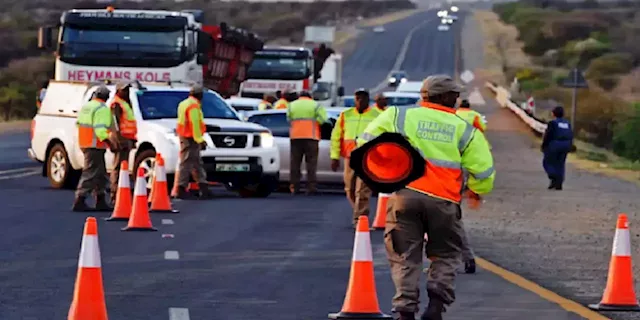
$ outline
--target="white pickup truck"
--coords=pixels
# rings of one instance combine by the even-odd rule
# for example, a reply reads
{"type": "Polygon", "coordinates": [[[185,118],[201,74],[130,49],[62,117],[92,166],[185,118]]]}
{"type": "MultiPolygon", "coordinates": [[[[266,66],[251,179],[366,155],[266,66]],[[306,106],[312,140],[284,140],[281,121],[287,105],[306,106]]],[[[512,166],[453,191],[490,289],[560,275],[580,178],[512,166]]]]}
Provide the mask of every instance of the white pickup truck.
{"type": "MultiPolygon", "coordinates": [[[[271,132],[263,126],[242,121],[237,113],[215,92],[208,90],[204,95],[202,106],[206,127],[205,140],[208,146],[201,154],[209,180],[222,183],[230,190],[238,192],[243,196],[265,197],[278,187],[280,162],[278,150],[271,132]]],[[[28,151],[29,157],[43,163],[42,175],[47,177],[54,188],[76,188],[83,164],[83,155],[77,144],[76,120],[78,111],[90,98],[99,84],[93,84],[58,81],[50,81],[46,96],[38,113],[32,120],[31,133],[31,147],[28,151]]],[[[153,171],[156,152],[160,152],[164,157],[168,181],[172,184],[178,161],[179,140],[175,133],[178,103],[188,96],[190,87],[156,83],[143,84],[136,82],[130,90],[130,100],[138,125],[138,140],[136,148],[131,154],[129,161],[132,174],[140,167],[144,168],[147,179],[153,171]]],[[[113,153],[106,152],[107,171],[112,169],[113,153]]],[[[107,85],[112,92],[111,101],[115,90],[114,85],[107,85]]]]}

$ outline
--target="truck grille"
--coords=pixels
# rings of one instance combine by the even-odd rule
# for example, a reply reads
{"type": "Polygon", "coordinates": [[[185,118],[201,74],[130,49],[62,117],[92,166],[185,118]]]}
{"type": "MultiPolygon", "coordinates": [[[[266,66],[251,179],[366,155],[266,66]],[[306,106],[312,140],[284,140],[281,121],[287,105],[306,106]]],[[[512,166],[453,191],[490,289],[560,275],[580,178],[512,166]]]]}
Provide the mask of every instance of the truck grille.
{"type": "Polygon", "coordinates": [[[212,141],[217,148],[245,148],[247,143],[247,134],[224,134],[218,133],[214,134],[210,133],[210,138],[211,136],[212,141]]]}

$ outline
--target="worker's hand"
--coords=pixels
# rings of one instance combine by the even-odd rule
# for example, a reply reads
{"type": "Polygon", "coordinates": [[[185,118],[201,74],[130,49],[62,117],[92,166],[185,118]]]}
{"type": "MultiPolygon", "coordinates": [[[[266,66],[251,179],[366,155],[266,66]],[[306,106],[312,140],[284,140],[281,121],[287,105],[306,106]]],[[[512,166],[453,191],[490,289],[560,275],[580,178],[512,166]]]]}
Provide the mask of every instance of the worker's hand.
{"type": "Polygon", "coordinates": [[[468,199],[468,207],[471,209],[477,209],[481,206],[482,202],[482,198],[477,194],[471,190],[467,190],[466,192],[466,196],[468,199]]]}
{"type": "Polygon", "coordinates": [[[203,141],[204,142],[199,143],[200,149],[201,150],[205,150],[207,147],[207,143],[203,141]]]}
{"type": "Polygon", "coordinates": [[[331,162],[331,170],[334,172],[336,172],[340,166],[340,161],[336,159],[332,159],[331,162]]]}

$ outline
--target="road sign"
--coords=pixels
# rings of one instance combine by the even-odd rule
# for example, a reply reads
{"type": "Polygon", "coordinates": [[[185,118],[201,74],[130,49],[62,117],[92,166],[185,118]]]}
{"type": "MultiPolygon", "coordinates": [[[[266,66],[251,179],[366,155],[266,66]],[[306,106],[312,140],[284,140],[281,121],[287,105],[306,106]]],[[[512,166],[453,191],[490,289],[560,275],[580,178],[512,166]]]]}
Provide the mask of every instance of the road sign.
{"type": "Polygon", "coordinates": [[[561,85],[564,87],[571,88],[588,88],[588,85],[584,76],[582,72],[576,68],[572,69],[566,79],[564,79],[561,85]]]}
{"type": "Polygon", "coordinates": [[[467,70],[466,70],[460,75],[460,79],[464,82],[468,84],[469,83],[474,80],[474,75],[471,71],[467,70]]]}

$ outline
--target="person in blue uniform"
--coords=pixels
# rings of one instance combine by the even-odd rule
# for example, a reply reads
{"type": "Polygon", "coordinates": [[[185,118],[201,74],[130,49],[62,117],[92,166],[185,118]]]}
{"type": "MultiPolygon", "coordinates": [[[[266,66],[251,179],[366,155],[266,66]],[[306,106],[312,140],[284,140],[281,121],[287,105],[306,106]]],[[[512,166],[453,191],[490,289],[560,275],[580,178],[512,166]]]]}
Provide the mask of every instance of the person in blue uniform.
{"type": "Polygon", "coordinates": [[[565,165],[567,154],[571,151],[573,143],[573,132],[570,123],[564,117],[564,111],[563,107],[559,106],[552,110],[554,120],[548,122],[546,132],[545,132],[541,148],[544,155],[543,160],[543,167],[550,180],[550,184],[548,189],[561,190],[565,175],[565,165]]]}

